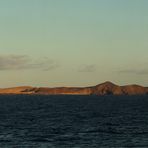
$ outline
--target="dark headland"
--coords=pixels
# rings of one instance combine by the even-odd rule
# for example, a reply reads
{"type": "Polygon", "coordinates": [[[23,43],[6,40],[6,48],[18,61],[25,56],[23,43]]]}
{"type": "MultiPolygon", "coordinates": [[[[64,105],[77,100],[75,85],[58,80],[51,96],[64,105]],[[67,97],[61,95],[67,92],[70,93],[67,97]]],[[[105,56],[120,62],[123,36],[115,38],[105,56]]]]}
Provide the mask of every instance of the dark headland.
{"type": "Polygon", "coordinates": [[[148,94],[148,87],[144,87],[139,85],[130,85],[120,86],[107,81],[107,82],[99,84],[95,86],[87,87],[58,87],[54,88],[42,87],[35,87],[25,86],[9,88],[4,88],[0,89],[0,94],[34,94],[39,95],[37,94],[46,95],[144,95],[148,94]]]}

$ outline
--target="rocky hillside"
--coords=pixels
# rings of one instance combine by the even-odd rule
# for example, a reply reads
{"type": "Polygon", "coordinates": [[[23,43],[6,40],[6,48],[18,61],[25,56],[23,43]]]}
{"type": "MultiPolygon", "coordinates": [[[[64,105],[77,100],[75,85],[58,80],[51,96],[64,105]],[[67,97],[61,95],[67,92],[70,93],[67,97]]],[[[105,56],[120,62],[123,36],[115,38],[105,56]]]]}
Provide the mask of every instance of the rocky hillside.
{"type": "Polygon", "coordinates": [[[114,84],[110,82],[107,82],[100,84],[94,87],[93,88],[92,94],[99,95],[111,95],[109,94],[116,95],[133,95],[148,94],[148,88],[141,86],[137,85],[133,85],[119,86],[114,84]]]}
{"type": "Polygon", "coordinates": [[[95,86],[89,87],[60,87],[56,88],[38,87],[40,88],[34,87],[25,86],[23,87],[18,87],[10,88],[0,89],[0,94],[35,94],[52,95],[143,95],[148,94],[148,87],[145,87],[137,85],[133,85],[119,86],[114,84],[110,82],[106,82],[95,86]]]}

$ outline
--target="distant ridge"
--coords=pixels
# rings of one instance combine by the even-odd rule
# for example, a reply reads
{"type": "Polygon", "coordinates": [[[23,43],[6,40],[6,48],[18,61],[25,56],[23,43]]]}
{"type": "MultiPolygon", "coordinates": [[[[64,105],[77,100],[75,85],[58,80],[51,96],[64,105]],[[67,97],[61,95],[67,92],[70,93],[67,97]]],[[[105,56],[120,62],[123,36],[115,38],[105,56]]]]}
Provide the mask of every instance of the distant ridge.
{"type": "Polygon", "coordinates": [[[130,85],[120,86],[108,81],[103,83],[102,83],[95,86],[87,87],[58,87],[54,88],[42,87],[35,87],[25,86],[9,88],[0,89],[0,94],[34,94],[39,95],[37,94],[48,95],[100,95],[98,96],[103,95],[144,95],[148,94],[148,87],[144,87],[139,85],[130,85]]]}

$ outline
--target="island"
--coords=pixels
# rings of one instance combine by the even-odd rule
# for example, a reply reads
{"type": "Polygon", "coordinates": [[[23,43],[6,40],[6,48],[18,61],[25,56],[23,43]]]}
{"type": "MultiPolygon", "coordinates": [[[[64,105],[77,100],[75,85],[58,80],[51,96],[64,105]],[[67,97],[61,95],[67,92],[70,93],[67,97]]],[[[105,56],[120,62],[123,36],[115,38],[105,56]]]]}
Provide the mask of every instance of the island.
{"type": "Polygon", "coordinates": [[[45,95],[96,95],[100,96],[105,95],[147,95],[148,93],[148,87],[144,87],[139,85],[130,85],[120,86],[108,81],[103,83],[102,83],[95,86],[85,87],[57,87],[53,88],[45,87],[37,87],[25,86],[9,88],[2,88],[0,89],[0,93],[1,95],[10,94],[22,94],[45,95]]]}

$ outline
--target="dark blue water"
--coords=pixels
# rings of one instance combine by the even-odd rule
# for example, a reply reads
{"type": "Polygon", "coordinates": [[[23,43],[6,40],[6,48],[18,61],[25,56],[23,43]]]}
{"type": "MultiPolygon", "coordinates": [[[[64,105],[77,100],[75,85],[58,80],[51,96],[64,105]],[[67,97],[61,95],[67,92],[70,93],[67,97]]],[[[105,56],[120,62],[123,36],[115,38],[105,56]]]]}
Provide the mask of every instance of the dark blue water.
{"type": "Polygon", "coordinates": [[[83,148],[116,147],[148,147],[148,96],[106,96],[102,97],[92,96],[31,96],[19,95],[17,96],[0,96],[0,148],[83,148]]]}

